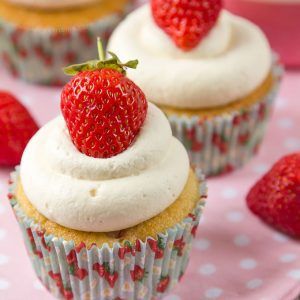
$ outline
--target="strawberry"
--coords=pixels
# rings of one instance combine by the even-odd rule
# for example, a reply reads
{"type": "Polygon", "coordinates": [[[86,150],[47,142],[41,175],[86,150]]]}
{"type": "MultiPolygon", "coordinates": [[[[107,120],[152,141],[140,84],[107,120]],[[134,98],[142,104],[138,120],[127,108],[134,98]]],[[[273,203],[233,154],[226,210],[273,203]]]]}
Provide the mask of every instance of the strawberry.
{"type": "Polygon", "coordinates": [[[166,277],[161,277],[160,281],[157,286],[157,292],[162,293],[164,293],[168,287],[168,286],[170,282],[170,277],[168,276],[164,276],[166,277]]]}
{"type": "Polygon", "coordinates": [[[134,268],[134,270],[131,270],[130,273],[131,277],[134,282],[137,281],[142,281],[145,275],[145,270],[138,265],[135,265],[134,268]]]}
{"type": "Polygon", "coordinates": [[[74,276],[78,278],[79,280],[83,280],[87,275],[88,277],[88,273],[87,270],[83,269],[78,267],[79,268],[76,268],[74,272],[74,276]]]}
{"type": "Polygon", "coordinates": [[[68,264],[70,265],[74,263],[77,264],[77,258],[76,253],[74,249],[73,248],[67,256],[66,259],[68,264]]]}
{"type": "Polygon", "coordinates": [[[135,248],[135,252],[141,252],[142,250],[141,241],[140,240],[136,240],[135,248]]]}
{"type": "Polygon", "coordinates": [[[148,243],[151,249],[155,254],[155,259],[161,259],[163,257],[164,253],[164,247],[162,238],[159,237],[157,241],[149,238],[148,243]]]}
{"type": "Polygon", "coordinates": [[[135,249],[133,249],[130,243],[131,242],[126,241],[124,245],[124,247],[119,248],[118,255],[120,259],[124,259],[126,254],[129,253],[133,255],[134,257],[135,253],[135,249]]]}
{"type": "Polygon", "coordinates": [[[183,237],[180,238],[182,239],[175,240],[174,245],[174,250],[178,251],[177,252],[177,255],[180,256],[184,255],[183,254],[183,251],[186,244],[183,240],[183,237]]]}
{"type": "Polygon", "coordinates": [[[63,294],[65,299],[68,300],[72,300],[74,296],[73,295],[72,291],[70,290],[65,289],[64,291],[63,289],[63,294]]]}
{"type": "Polygon", "coordinates": [[[7,92],[0,91],[0,161],[0,165],[11,166],[19,164],[23,152],[28,142],[38,129],[36,122],[32,118],[27,110],[13,95],[7,92]]]}
{"type": "Polygon", "coordinates": [[[184,51],[189,51],[196,47],[204,37],[208,34],[215,24],[218,18],[222,5],[222,0],[151,0],[152,15],[156,23],[166,34],[170,36],[176,45],[184,51]]]}
{"type": "Polygon", "coordinates": [[[147,103],[144,93],[130,80],[125,75],[125,67],[136,67],[138,61],[131,61],[125,64],[121,63],[116,55],[111,52],[112,58],[108,60],[105,60],[102,44],[98,40],[98,45],[100,60],[92,61],[78,65],[71,66],[65,69],[66,74],[75,75],[73,78],[63,89],[61,97],[61,109],[67,125],[72,141],[79,151],[89,156],[97,158],[106,158],[114,156],[126,150],[133,142],[145,120],[147,111],[147,103]]]}
{"type": "Polygon", "coordinates": [[[118,279],[118,277],[119,277],[117,272],[116,271],[111,274],[107,273],[104,276],[104,277],[108,283],[111,288],[114,288],[115,284],[118,279]]]}
{"type": "Polygon", "coordinates": [[[250,191],[247,197],[247,204],[251,211],[258,216],[265,222],[279,230],[295,237],[300,238],[300,153],[296,153],[284,157],[277,162],[271,169],[271,170],[262,177],[250,191]]]}
{"type": "Polygon", "coordinates": [[[97,272],[100,277],[104,277],[105,273],[106,275],[106,270],[104,265],[97,263],[96,262],[93,266],[93,270],[97,272]]]}

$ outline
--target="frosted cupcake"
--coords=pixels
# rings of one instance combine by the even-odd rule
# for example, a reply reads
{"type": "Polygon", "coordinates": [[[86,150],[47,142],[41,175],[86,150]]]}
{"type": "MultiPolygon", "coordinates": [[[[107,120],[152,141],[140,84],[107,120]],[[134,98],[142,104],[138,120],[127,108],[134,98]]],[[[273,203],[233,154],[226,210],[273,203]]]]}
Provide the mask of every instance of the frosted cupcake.
{"type": "Polygon", "coordinates": [[[156,106],[147,102],[144,93],[125,76],[125,66],[135,67],[136,61],[122,65],[115,55],[105,62],[101,54],[101,59],[68,68],[66,73],[76,75],[62,90],[61,107],[64,118],[59,117],[42,127],[29,143],[24,153],[20,167],[12,176],[11,192],[9,198],[22,230],[28,251],[37,275],[45,286],[57,297],[67,299],[149,299],[166,294],[178,281],[187,267],[192,241],[196,231],[206,195],[205,183],[201,174],[196,175],[190,168],[187,153],[183,146],[172,134],[167,118],[156,106]]]}
{"type": "Polygon", "coordinates": [[[94,42],[99,35],[105,43],[110,34],[131,6],[131,0],[77,0],[73,1],[67,0],[58,1],[42,0],[0,0],[0,55],[5,67],[14,75],[22,78],[29,82],[50,85],[59,85],[67,82],[67,77],[60,71],[63,66],[79,61],[85,61],[96,56],[95,46],[94,42]]]}
{"type": "Polygon", "coordinates": [[[115,30],[109,42],[109,50],[118,51],[121,58],[126,58],[132,52],[139,59],[141,67],[136,73],[129,71],[127,75],[142,87],[149,101],[156,103],[166,114],[172,126],[173,132],[185,145],[195,167],[201,167],[209,176],[228,171],[243,165],[257,150],[263,137],[273,101],[276,94],[281,73],[276,62],[272,62],[272,53],[267,40],[259,28],[248,21],[221,9],[221,1],[193,1],[188,4],[178,1],[169,1],[155,0],[130,14],[115,30]]]}

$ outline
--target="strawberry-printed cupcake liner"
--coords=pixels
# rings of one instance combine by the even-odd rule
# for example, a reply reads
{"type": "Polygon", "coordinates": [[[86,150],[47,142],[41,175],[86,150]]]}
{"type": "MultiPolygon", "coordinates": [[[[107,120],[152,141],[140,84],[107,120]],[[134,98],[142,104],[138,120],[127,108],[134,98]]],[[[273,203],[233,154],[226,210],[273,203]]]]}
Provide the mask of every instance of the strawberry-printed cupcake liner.
{"type": "Polygon", "coordinates": [[[75,300],[106,300],[157,299],[167,294],[180,279],[187,268],[192,242],[195,235],[204,206],[206,195],[206,185],[204,181],[204,177],[200,171],[196,172],[199,179],[199,201],[194,210],[181,222],[170,228],[166,232],[159,234],[157,238],[148,237],[145,243],[139,239],[133,244],[126,241],[123,246],[116,242],[111,248],[108,244],[98,246],[94,244],[88,247],[83,243],[75,245],[73,241],[67,241],[61,238],[46,234],[33,219],[27,217],[15,198],[14,194],[19,173],[18,169],[11,175],[9,199],[23,234],[26,247],[36,274],[46,288],[55,296],[60,299],[75,300]]]}
{"type": "Polygon", "coordinates": [[[283,74],[283,69],[276,58],[275,57],[272,72],[274,82],[272,87],[268,94],[251,106],[215,117],[205,119],[198,116],[189,117],[174,115],[168,115],[168,116],[174,135],[183,143],[189,154],[192,166],[203,169],[202,170],[206,176],[210,176],[217,175],[228,172],[243,166],[257,153],[262,142],[272,110],[273,104],[279,89],[279,85],[283,74]]]}
{"type": "Polygon", "coordinates": [[[46,85],[62,85],[68,81],[68,77],[63,73],[62,68],[73,63],[88,61],[97,57],[97,50],[95,45],[97,37],[101,37],[104,45],[106,45],[111,34],[114,29],[132,7],[133,3],[129,2],[124,11],[115,12],[88,25],[83,27],[73,27],[68,30],[42,29],[23,29],[0,18],[0,56],[3,66],[10,71],[13,75],[21,78],[29,82],[46,85]]]}

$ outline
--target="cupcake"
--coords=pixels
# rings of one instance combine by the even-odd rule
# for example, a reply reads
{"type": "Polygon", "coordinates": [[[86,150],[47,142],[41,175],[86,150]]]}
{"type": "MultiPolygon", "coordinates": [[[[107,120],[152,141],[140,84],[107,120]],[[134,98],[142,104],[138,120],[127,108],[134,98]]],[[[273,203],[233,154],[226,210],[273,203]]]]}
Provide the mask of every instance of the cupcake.
{"type": "Polygon", "coordinates": [[[137,61],[131,61],[123,65],[113,53],[111,59],[105,60],[100,46],[101,59],[67,68],[66,72],[75,76],[63,89],[61,97],[61,108],[63,116],[57,117],[39,130],[26,147],[20,165],[12,175],[9,198],[23,233],[27,249],[37,275],[49,291],[57,297],[63,299],[151,299],[165,295],[180,279],[187,267],[192,241],[196,231],[206,196],[205,180],[199,171],[196,175],[190,167],[187,153],[182,144],[173,136],[167,117],[153,104],[147,103],[144,93],[125,74],[125,67],[136,67],[137,61]]]}
{"type": "Polygon", "coordinates": [[[122,59],[126,58],[130,52],[140,60],[141,68],[135,72],[128,71],[128,77],[135,81],[144,91],[148,100],[155,103],[165,112],[172,126],[173,134],[181,140],[187,149],[194,166],[202,168],[206,175],[214,175],[232,170],[245,164],[257,151],[262,140],[281,76],[281,70],[276,59],[273,60],[271,50],[267,40],[262,32],[258,27],[246,20],[221,9],[221,0],[204,1],[200,0],[191,2],[154,0],[132,13],[117,27],[111,37],[108,48],[112,51],[117,51],[122,59]]]}
{"type": "Polygon", "coordinates": [[[117,0],[113,1],[107,0],[59,0],[0,0],[0,56],[4,65],[13,75],[18,76],[29,82],[48,85],[60,85],[67,82],[67,77],[60,71],[63,66],[79,61],[89,60],[96,56],[95,46],[93,42],[99,35],[105,43],[110,34],[131,6],[132,0],[117,0]]]}
{"type": "Polygon", "coordinates": [[[279,53],[282,60],[287,67],[300,67],[300,53],[298,47],[295,45],[300,45],[300,33],[299,29],[300,25],[300,0],[258,0],[254,1],[248,0],[225,0],[225,4],[227,9],[248,19],[254,22],[262,28],[268,37],[273,48],[279,53]]]}

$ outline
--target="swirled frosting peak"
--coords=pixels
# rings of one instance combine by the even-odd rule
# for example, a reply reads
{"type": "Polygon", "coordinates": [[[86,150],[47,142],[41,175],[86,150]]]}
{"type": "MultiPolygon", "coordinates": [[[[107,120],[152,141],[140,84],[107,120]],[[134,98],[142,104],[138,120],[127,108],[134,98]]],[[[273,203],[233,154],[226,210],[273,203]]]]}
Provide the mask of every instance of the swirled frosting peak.
{"type": "Polygon", "coordinates": [[[70,139],[63,117],[58,117],[40,129],[29,143],[23,155],[20,171],[21,180],[26,196],[39,212],[49,219],[63,226],[78,230],[92,232],[106,232],[125,229],[140,223],[158,214],[164,210],[176,200],[183,190],[188,177],[189,163],[187,154],[181,143],[172,136],[170,125],[161,111],[152,104],[149,104],[147,116],[143,126],[134,143],[122,153],[107,159],[95,158],[84,155],[77,150],[70,139]]]}

